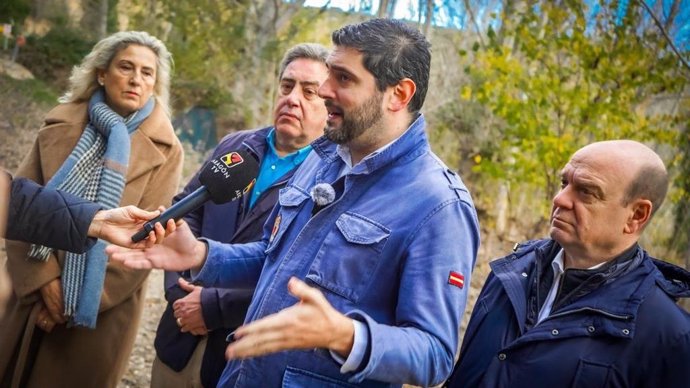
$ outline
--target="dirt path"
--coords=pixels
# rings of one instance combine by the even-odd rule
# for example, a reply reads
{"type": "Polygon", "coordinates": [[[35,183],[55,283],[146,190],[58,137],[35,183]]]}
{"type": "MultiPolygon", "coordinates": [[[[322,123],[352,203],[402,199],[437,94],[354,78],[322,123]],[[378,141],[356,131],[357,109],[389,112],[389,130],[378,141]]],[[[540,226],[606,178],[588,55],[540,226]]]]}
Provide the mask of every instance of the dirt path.
{"type": "Polygon", "coordinates": [[[142,388],[149,387],[151,367],[155,354],[153,346],[157,325],[161,315],[165,308],[165,300],[163,296],[163,272],[159,270],[153,270],[148,278],[147,291],[144,309],[137,336],[134,348],[129,360],[129,367],[117,388],[142,388]]]}

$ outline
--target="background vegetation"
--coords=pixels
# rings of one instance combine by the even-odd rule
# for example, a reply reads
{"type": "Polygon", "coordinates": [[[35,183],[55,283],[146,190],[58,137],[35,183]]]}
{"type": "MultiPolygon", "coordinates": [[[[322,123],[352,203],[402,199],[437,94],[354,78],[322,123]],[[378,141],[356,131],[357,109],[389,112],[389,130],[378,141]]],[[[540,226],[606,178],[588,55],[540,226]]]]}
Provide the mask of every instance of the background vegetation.
{"type": "MultiPolygon", "coordinates": [[[[70,70],[101,37],[119,30],[140,28],[164,40],[176,60],[172,91],[175,117],[199,108],[215,113],[218,135],[269,123],[280,54],[294,43],[308,41],[330,44],[330,32],[345,24],[376,16],[403,17],[427,36],[433,45],[432,78],[424,109],[434,152],[460,173],[473,194],[482,226],[482,244],[470,291],[469,312],[488,271],[488,261],[508,251],[515,242],[546,235],[551,197],[559,186],[558,172],[573,151],[592,141],[628,137],[645,142],[661,154],[674,178],[669,198],[647,230],[643,245],[653,255],[690,267],[690,53],[690,0],[407,0],[364,0],[336,8],[343,0],[1,0],[0,21],[14,26],[0,57],[0,166],[13,170],[31,145],[43,117],[64,90],[70,70]],[[18,80],[8,76],[15,39],[20,34],[28,38],[15,59],[32,72],[36,79],[18,80]]],[[[148,387],[154,334],[164,305],[161,273],[152,272],[144,317],[121,388],[148,387]]],[[[184,182],[197,169],[204,152],[195,144],[185,144],[186,160],[184,182]]],[[[202,124],[180,129],[180,134],[204,131],[202,124]]],[[[0,264],[4,261],[0,245],[0,264]]]]}
{"type": "MultiPolygon", "coordinates": [[[[674,177],[670,198],[649,230],[644,244],[651,252],[674,262],[690,264],[690,159],[689,94],[690,0],[583,0],[468,0],[420,1],[406,3],[403,14],[430,38],[434,48],[431,85],[425,108],[434,149],[452,168],[458,169],[472,190],[481,218],[485,243],[490,248],[545,234],[552,196],[559,187],[558,172],[575,149],[592,141],[627,137],[645,142],[661,153],[674,177]]],[[[376,16],[400,15],[402,1],[361,1],[343,10],[326,1],[323,7],[307,7],[305,1],[243,0],[7,0],[0,4],[0,22],[13,22],[15,35],[21,33],[29,37],[18,58],[40,81],[20,81],[40,99],[61,93],[69,71],[101,36],[122,29],[144,29],[161,38],[173,53],[176,63],[173,88],[174,111],[179,114],[197,106],[214,110],[222,133],[269,123],[278,62],[285,49],[296,42],[311,41],[329,44],[331,31],[341,25],[376,16]],[[45,84],[48,91],[34,91],[45,84]]],[[[17,83],[4,83],[17,89],[17,83]]]]}

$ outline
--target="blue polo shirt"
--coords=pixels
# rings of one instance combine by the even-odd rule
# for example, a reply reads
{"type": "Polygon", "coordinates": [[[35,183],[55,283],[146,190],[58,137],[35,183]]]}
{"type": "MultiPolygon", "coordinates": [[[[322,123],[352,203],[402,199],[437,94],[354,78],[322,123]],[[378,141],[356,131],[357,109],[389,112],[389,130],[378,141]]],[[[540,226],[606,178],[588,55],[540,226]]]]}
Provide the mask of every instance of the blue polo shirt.
{"type": "Polygon", "coordinates": [[[261,164],[257,180],[254,186],[250,200],[250,207],[253,207],[260,195],[280,178],[303,162],[311,150],[311,145],[307,145],[299,150],[287,155],[283,157],[279,157],[275,145],[275,129],[272,129],[266,139],[268,147],[261,164]]]}

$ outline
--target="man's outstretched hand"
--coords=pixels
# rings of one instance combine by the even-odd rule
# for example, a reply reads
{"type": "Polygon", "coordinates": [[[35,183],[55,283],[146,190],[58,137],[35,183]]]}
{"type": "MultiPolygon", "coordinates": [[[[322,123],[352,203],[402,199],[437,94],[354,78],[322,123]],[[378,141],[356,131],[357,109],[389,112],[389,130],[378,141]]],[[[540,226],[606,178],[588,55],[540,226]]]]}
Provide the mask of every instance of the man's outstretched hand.
{"type": "Polygon", "coordinates": [[[352,348],[354,340],[354,325],[351,319],[333,308],[321,291],[308,285],[302,281],[293,277],[288,281],[288,292],[300,300],[295,305],[238,328],[234,333],[235,342],[231,343],[226,350],[226,359],[239,359],[253,357],[285,350],[317,348],[329,349],[346,358],[349,354],[352,348]]]}
{"type": "Polygon", "coordinates": [[[183,271],[189,269],[197,269],[203,266],[206,259],[207,249],[207,244],[196,239],[186,222],[181,222],[177,226],[171,219],[168,223],[166,231],[158,222],[145,242],[130,245],[146,244],[144,246],[130,249],[114,245],[106,246],[106,252],[111,260],[119,262],[132,269],[162,269],[170,271],[183,271]]]}

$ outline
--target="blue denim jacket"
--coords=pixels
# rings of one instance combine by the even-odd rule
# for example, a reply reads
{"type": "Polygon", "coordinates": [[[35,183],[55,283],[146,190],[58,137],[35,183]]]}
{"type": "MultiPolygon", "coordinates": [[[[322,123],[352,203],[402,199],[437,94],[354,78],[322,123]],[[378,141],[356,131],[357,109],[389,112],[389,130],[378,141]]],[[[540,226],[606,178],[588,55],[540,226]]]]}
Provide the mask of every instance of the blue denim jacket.
{"type": "Polygon", "coordinates": [[[288,279],[295,276],[320,289],[334,308],[366,324],[369,332],[369,347],[359,371],[340,374],[340,366],[325,349],[290,351],[228,363],[218,386],[263,387],[294,386],[304,387],[345,386],[390,387],[405,383],[427,386],[441,383],[450,373],[458,341],[458,330],[468,294],[470,278],[479,243],[478,222],[470,195],[461,180],[430,151],[423,117],[419,116],[407,131],[385,150],[357,165],[347,174],[338,178],[344,162],[336,153],[336,145],[322,137],[313,143],[314,150],[280,193],[279,202],[264,227],[264,237],[261,242],[239,245],[224,245],[210,241],[207,262],[198,276],[200,281],[243,287],[256,285],[256,291],[248,312],[247,321],[256,320],[293,305],[297,300],[286,292],[288,279]],[[312,217],[313,203],[309,193],[314,185],[325,182],[334,186],[338,195],[335,201],[312,217]],[[465,287],[449,280],[451,273],[464,276],[465,287]]]}

